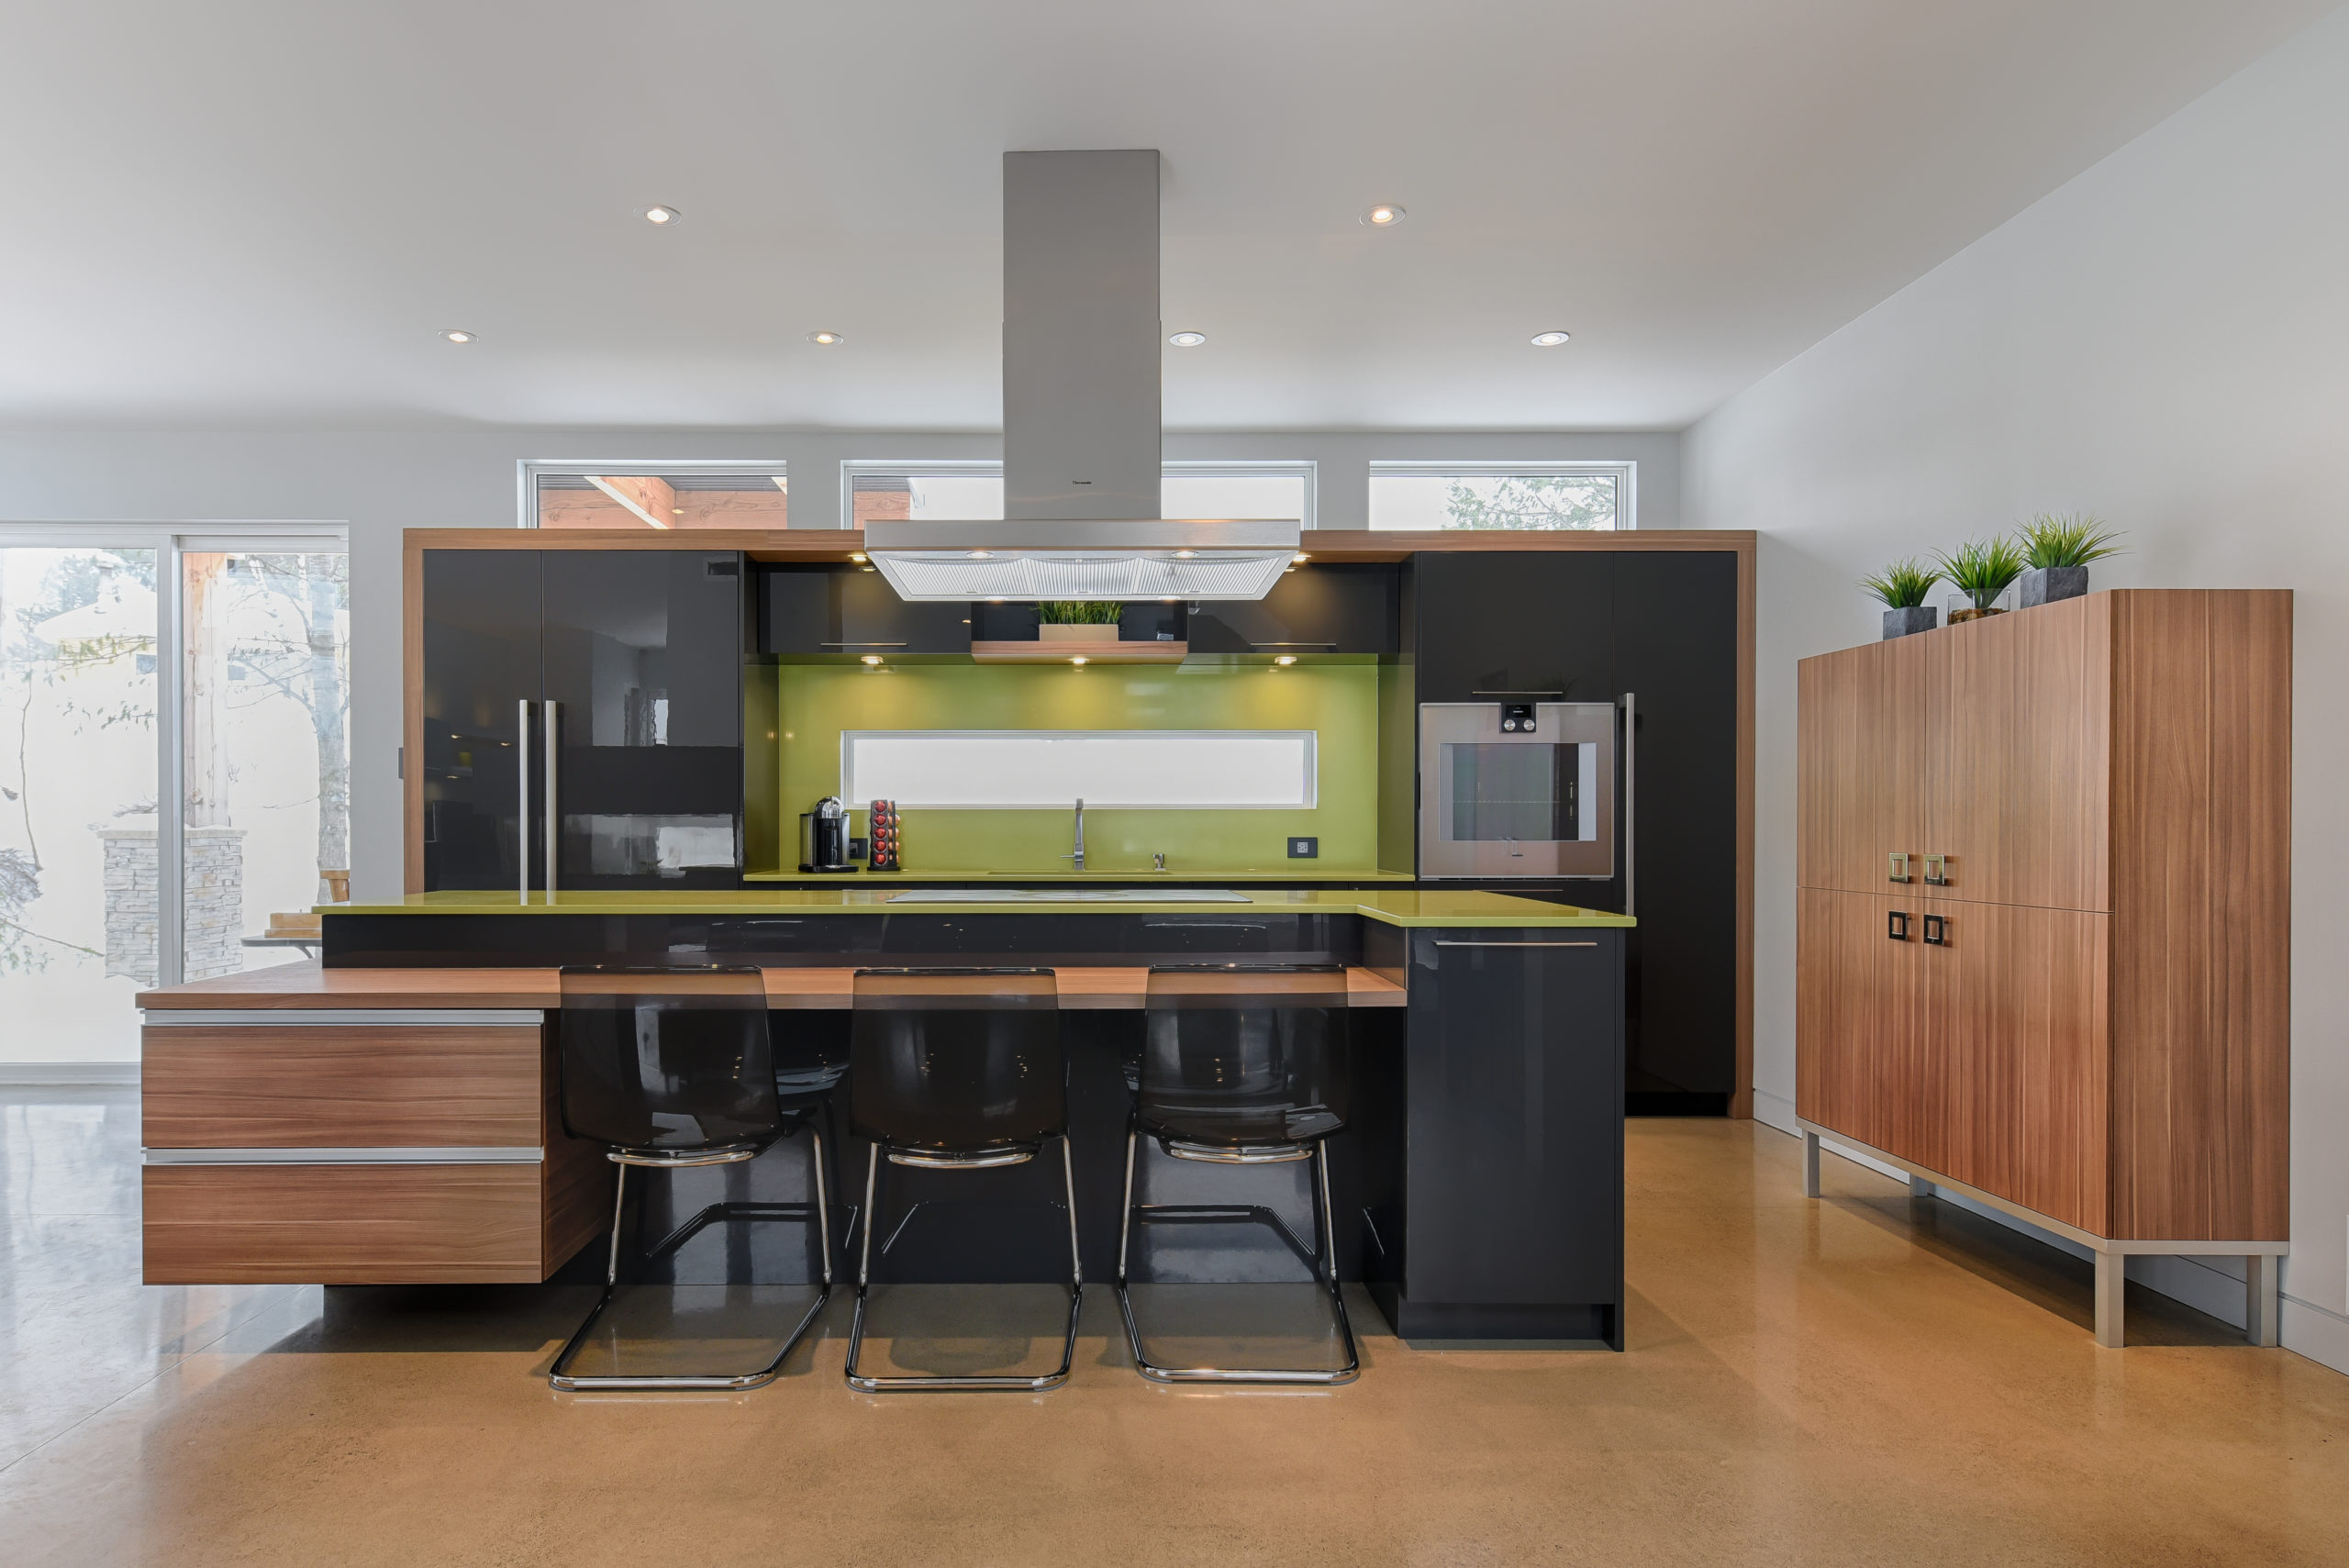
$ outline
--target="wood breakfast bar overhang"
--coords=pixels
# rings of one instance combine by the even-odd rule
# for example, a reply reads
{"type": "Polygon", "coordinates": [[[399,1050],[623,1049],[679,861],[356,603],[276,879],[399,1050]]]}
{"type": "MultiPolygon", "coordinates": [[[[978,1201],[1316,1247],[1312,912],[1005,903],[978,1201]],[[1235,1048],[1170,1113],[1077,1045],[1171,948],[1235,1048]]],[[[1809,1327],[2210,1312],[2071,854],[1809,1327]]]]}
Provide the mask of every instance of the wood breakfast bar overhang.
{"type": "MultiPolygon", "coordinates": [[[[861,887],[686,893],[437,894],[326,912],[322,961],[143,993],[145,1268],[149,1283],[534,1283],[549,1279],[610,1223],[612,1168],[599,1146],[566,1136],[559,1109],[560,965],[756,965],[779,1037],[844,1061],[856,968],[1013,963],[1054,969],[1066,1043],[1080,1242],[1089,1277],[1107,1278],[1115,1249],[1129,1092],[1124,1065],[1138,1046],[1152,963],[1334,963],[1346,968],[1353,1102],[1346,1132],[1330,1144],[1340,1273],[1364,1284],[1399,1333],[1420,1337],[1599,1340],[1621,1347],[1624,916],[1482,892],[1258,888],[1214,898],[1168,889],[901,895],[861,887]]],[[[1009,1238],[966,1248],[968,1279],[1053,1277],[1009,1238]]],[[[1268,1167],[1263,1201],[1277,1205],[1295,1168],[1268,1167]]],[[[906,1173],[908,1201],[926,1202],[921,1172],[906,1173]]]]}

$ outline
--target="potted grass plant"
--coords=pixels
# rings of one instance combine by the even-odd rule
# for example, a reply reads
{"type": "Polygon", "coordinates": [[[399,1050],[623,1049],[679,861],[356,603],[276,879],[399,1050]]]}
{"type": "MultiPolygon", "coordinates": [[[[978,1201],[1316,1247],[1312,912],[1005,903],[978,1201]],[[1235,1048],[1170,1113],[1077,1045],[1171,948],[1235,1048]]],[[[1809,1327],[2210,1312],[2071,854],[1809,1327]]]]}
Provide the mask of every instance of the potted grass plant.
{"type": "Polygon", "coordinates": [[[1970,602],[1967,607],[1953,611],[1948,619],[1952,625],[2006,612],[1995,603],[2025,570],[2024,557],[2011,539],[2000,536],[1986,541],[1969,541],[1955,550],[1936,555],[1943,576],[1970,602]]]}
{"type": "Polygon", "coordinates": [[[1101,641],[1117,639],[1119,633],[1117,628],[1124,606],[1118,601],[1041,601],[1037,605],[1039,639],[1045,641],[1101,641]]]}
{"type": "Polygon", "coordinates": [[[1937,611],[1925,601],[1932,586],[1943,578],[1942,572],[1910,558],[1893,562],[1879,573],[1863,580],[1860,586],[1883,603],[1883,639],[1889,639],[1934,628],[1937,611]]]}
{"type": "Polygon", "coordinates": [[[2120,553],[2119,531],[2106,528],[2100,519],[2091,515],[2059,516],[2042,514],[2021,527],[2018,535],[2026,564],[2019,579],[2019,602],[2023,606],[2038,606],[2084,595],[2088,591],[2088,563],[2120,553]]]}

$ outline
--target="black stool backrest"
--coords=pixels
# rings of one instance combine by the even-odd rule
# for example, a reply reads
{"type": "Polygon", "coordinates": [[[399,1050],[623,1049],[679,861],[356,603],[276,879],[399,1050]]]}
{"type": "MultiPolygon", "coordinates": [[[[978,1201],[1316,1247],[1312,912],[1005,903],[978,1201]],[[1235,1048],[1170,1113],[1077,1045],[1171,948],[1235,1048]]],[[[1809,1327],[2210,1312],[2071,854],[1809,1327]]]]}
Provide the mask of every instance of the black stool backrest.
{"type": "Polygon", "coordinates": [[[615,967],[568,967],[561,971],[562,1009],[558,1025],[562,1120],[570,1134],[625,1149],[686,1151],[753,1141],[778,1132],[781,1121],[763,980],[757,968],[653,970],[615,967]]]}
{"type": "Polygon", "coordinates": [[[1030,1144],[1063,1131],[1066,1124],[1066,1068],[1060,1034],[1056,979],[1051,969],[926,968],[858,970],[853,978],[851,1096],[855,1130],[895,1146],[965,1152],[1030,1144]]]}
{"type": "Polygon", "coordinates": [[[1350,1100],[1351,1069],[1346,1024],[1347,982],[1343,967],[1331,965],[1163,965],[1150,971],[1143,1047],[1136,1088],[1138,1116],[1146,1129],[1183,1140],[1231,1148],[1291,1144],[1337,1132],[1344,1124],[1350,1100]]]}

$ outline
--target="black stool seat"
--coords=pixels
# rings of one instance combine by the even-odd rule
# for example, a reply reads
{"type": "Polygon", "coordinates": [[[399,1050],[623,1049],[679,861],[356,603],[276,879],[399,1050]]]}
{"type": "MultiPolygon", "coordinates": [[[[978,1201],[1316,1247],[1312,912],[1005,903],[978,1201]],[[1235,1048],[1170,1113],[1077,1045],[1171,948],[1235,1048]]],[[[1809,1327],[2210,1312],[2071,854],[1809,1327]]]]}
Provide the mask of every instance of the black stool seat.
{"type": "Polygon", "coordinates": [[[741,1389],[769,1383],[822,1312],[833,1282],[823,1133],[813,1118],[840,1073],[838,1065],[778,1059],[762,973],[755,968],[579,966],[561,971],[562,1006],[558,1025],[562,1114],[567,1133],[604,1143],[618,1170],[606,1285],[597,1304],[554,1360],[550,1381],[558,1389],[741,1389]],[[616,1292],[629,1168],[676,1169],[748,1162],[803,1126],[811,1138],[813,1204],[718,1203],[707,1206],[643,1253],[646,1262],[671,1254],[710,1224],[733,1221],[815,1220],[821,1251],[822,1292],[774,1357],[763,1367],[738,1373],[574,1375],[569,1369],[616,1292]]]}
{"type": "Polygon", "coordinates": [[[857,1284],[846,1376],[850,1385],[867,1392],[951,1389],[1050,1389],[1065,1382],[1072,1369],[1083,1278],[1077,1253],[1073,1165],[1067,1140],[1067,1071],[1060,1036],[1056,979],[1050,969],[1025,968],[859,969],[853,978],[851,1060],[852,1129],[871,1140],[857,1284]],[[1071,1298],[1063,1360],[1055,1372],[1040,1376],[883,1376],[860,1372],[874,1229],[882,1216],[879,1173],[883,1162],[931,1169],[985,1169],[1029,1162],[1054,1138],[1061,1141],[1071,1246],[1071,1298]]]}
{"type": "Polygon", "coordinates": [[[1341,965],[1156,965],[1150,973],[1142,1048],[1129,1074],[1134,1098],[1129,1133],[1117,1291],[1138,1369],[1152,1381],[1341,1384],[1356,1376],[1360,1363],[1337,1276],[1325,1141],[1344,1128],[1352,1074],[1346,1027],[1347,981],[1341,965]],[[1132,1230],[1136,1223],[1251,1223],[1267,1226],[1326,1284],[1345,1350],[1344,1366],[1335,1369],[1170,1367],[1153,1362],[1145,1350],[1129,1292],[1128,1260],[1132,1230]],[[1138,1142],[1146,1136],[1174,1159],[1241,1165],[1311,1161],[1316,1244],[1308,1250],[1274,1210],[1264,1206],[1134,1205],[1133,1191],[1138,1142]]]}

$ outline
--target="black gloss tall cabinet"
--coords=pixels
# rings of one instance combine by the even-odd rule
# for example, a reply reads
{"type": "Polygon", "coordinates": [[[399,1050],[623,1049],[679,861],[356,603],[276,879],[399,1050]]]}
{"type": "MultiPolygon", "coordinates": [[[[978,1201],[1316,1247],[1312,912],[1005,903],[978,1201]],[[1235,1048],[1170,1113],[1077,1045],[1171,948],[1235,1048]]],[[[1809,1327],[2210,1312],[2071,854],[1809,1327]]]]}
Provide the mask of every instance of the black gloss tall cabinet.
{"type": "Polygon", "coordinates": [[[1626,1101],[1632,1114],[1727,1114],[1738,1091],[1738,552],[1725,549],[1422,551],[1415,558],[1405,620],[1419,702],[1475,702],[1516,695],[1570,702],[1631,703],[1634,774],[1618,795],[1631,817],[1620,822],[1616,874],[1609,880],[1467,884],[1622,912],[1631,895],[1638,923],[1626,946],[1626,1101]],[[1625,845],[1636,868],[1635,885],[1627,885],[1625,845]]]}
{"type": "Polygon", "coordinates": [[[686,550],[427,550],[421,552],[421,739],[419,754],[402,762],[420,769],[424,890],[546,888],[551,845],[556,885],[567,889],[738,887],[743,864],[742,561],[737,552],[686,550]]]}

